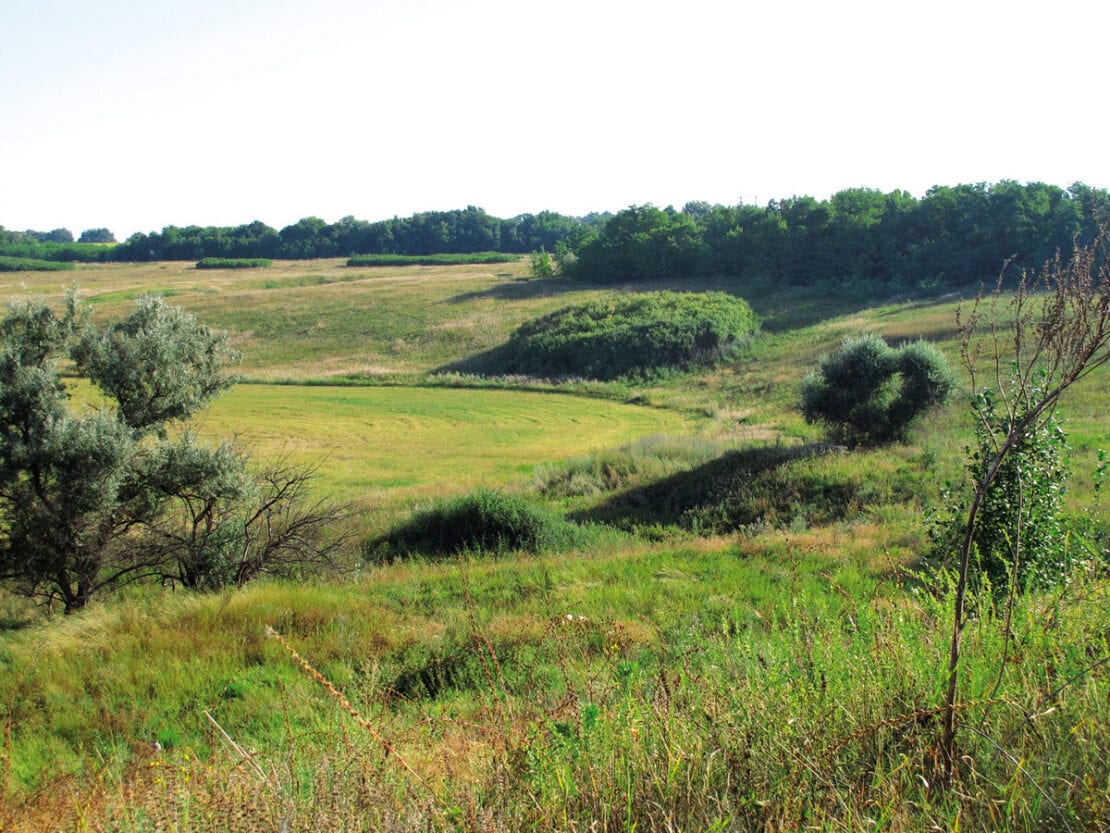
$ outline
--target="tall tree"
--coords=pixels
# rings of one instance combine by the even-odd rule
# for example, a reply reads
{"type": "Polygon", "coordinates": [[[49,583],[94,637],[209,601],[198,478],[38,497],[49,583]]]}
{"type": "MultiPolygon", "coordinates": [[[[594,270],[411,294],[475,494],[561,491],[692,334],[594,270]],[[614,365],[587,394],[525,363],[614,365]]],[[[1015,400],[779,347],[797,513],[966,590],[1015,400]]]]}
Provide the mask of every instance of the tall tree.
{"type": "Polygon", "coordinates": [[[87,229],[83,231],[78,239],[79,243],[117,243],[116,239],[113,233],[107,228],[97,228],[87,229]]]}

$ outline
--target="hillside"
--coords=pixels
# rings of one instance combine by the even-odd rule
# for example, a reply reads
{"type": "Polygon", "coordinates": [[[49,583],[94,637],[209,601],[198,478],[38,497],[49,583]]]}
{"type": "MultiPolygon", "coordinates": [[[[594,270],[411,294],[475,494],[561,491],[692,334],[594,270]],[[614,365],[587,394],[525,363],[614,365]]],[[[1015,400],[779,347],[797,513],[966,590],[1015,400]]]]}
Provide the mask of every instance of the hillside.
{"type": "MultiPolygon", "coordinates": [[[[318,466],[315,493],[353,502],[352,545],[343,553],[344,572],[261,582],[204,596],[158,587],[134,587],[72,616],[49,615],[5,594],[0,612],[0,703],[5,729],[0,770],[0,830],[436,830],[1099,829],[1110,825],[1109,620],[1103,558],[1110,526],[1096,482],[1110,396],[1105,369],[1072,390],[1060,410],[1069,439],[1068,518],[1096,564],[1059,589],[1012,599],[980,595],[965,635],[960,780],[949,790],[937,785],[939,728],[953,598],[927,533],[945,507],[944,486],[960,481],[972,435],[967,388],[918,426],[907,444],[853,452],[828,446],[797,411],[798,385],[820,357],[857,332],[936,343],[959,369],[955,297],[864,297],[721,278],[598,285],[528,278],[526,264],[352,268],[330,261],[279,261],[265,270],[195,270],[191,264],[81,265],[67,274],[19,274],[19,281],[54,299],[75,281],[101,317],[119,316],[142,292],[157,291],[233,336],[245,381],[196,421],[206,438],[237,436],[261,459],[281,454],[318,466]],[[664,289],[727,292],[746,299],[762,320],[762,335],[709,371],[665,374],[648,382],[483,377],[479,370],[520,324],[564,307],[628,293],[664,289]],[[589,531],[589,542],[574,551],[386,558],[368,545],[414,509],[480,487],[493,487],[556,511],[589,531]]],[[[0,282],[0,297],[19,297],[19,282],[0,282]]]]}

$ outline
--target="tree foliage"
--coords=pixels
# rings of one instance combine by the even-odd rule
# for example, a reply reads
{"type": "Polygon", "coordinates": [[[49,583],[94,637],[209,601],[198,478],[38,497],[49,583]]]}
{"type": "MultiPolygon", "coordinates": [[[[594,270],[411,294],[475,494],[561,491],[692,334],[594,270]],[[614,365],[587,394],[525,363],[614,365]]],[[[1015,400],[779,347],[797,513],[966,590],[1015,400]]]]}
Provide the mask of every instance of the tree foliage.
{"type": "Polygon", "coordinates": [[[553,276],[556,270],[556,265],[551,255],[547,252],[545,248],[541,247],[539,251],[533,251],[530,256],[529,269],[530,276],[534,278],[545,278],[553,276]]]}
{"type": "Polygon", "coordinates": [[[851,446],[884,444],[903,440],[916,418],[929,409],[947,400],[954,386],[954,380],[944,356],[937,348],[925,342],[908,343],[899,348],[891,348],[879,335],[867,334],[845,340],[837,352],[821,358],[817,368],[803,380],[801,392],[801,410],[807,422],[824,424],[831,439],[851,446]]]}
{"type": "Polygon", "coordinates": [[[518,256],[496,252],[477,252],[469,253],[418,255],[368,254],[351,256],[347,261],[346,267],[385,267],[419,265],[455,265],[508,263],[519,259],[518,256]]]}
{"type": "Polygon", "coordinates": [[[720,274],[749,278],[769,277],[791,285],[853,285],[867,289],[956,287],[995,278],[1000,265],[1010,259],[1016,267],[1035,267],[1059,249],[1068,250],[1077,234],[1083,242],[1093,238],[1100,220],[1110,215],[1110,194],[1077,182],[1066,190],[1045,183],[1004,182],[935,187],[919,200],[901,190],[888,193],[859,188],[847,189],[822,202],[806,195],[770,202],[765,206],[688,204],[682,211],[645,205],[629,207],[608,220],[597,235],[579,242],[574,248],[577,261],[571,272],[584,280],[607,282],[720,274]]]}
{"type": "MultiPolygon", "coordinates": [[[[1069,555],[1067,526],[1062,515],[1067,470],[1063,456],[1066,450],[1066,434],[1053,413],[1043,421],[1033,426],[1012,448],[995,474],[990,488],[984,496],[973,537],[977,573],[988,578],[994,590],[1001,591],[1016,583],[1016,589],[1050,588],[1069,574],[1069,555]]],[[[973,482],[980,482],[993,462],[994,454],[1010,428],[1009,420],[1001,416],[999,399],[991,389],[976,393],[973,407],[976,414],[976,446],[968,461],[969,475],[973,482]]]]}
{"type": "Polygon", "coordinates": [[[85,229],[80,235],[77,242],[81,243],[100,244],[113,244],[117,242],[113,233],[107,227],[98,227],[100,228],[85,229]]]}
{"type": "Polygon", "coordinates": [[[287,558],[290,540],[295,542],[305,561],[327,554],[327,546],[318,545],[323,523],[336,515],[331,508],[299,509],[305,474],[286,468],[251,475],[245,457],[226,445],[213,449],[202,446],[187,431],[171,436],[167,426],[186,420],[233,383],[225,368],[234,355],[222,334],[213,333],[188,314],[152,297],[141,298],[131,316],[102,329],[90,323],[86,308],[71,294],[61,315],[39,299],[14,304],[0,323],[0,578],[17,592],[59,600],[67,613],[85,606],[99,591],[144,578],[178,581],[189,587],[212,587],[245,580],[287,558]],[[66,357],[110,399],[114,406],[79,412],[69,404],[59,365],[66,357]]]}
{"type": "Polygon", "coordinates": [[[349,216],[330,224],[319,217],[306,217],[277,231],[259,221],[238,227],[167,226],[160,232],[138,233],[113,249],[113,259],[128,261],[171,260],[199,260],[205,258],[285,258],[294,259],[369,255],[419,257],[495,252],[502,255],[525,254],[544,246],[549,252],[568,239],[578,243],[588,235],[585,230],[603,222],[607,215],[573,218],[549,212],[506,219],[495,218],[476,206],[461,210],[426,212],[369,223],[349,216]]]}

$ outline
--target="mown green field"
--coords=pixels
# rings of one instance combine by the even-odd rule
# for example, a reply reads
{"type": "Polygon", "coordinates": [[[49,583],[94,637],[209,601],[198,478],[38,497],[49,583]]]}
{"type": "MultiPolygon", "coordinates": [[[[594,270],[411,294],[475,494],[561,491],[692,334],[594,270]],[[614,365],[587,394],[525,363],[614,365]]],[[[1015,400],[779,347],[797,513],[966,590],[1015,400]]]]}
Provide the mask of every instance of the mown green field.
{"type": "MultiPolygon", "coordinates": [[[[820,355],[859,331],[936,342],[957,365],[956,299],[854,298],[718,279],[602,287],[525,279],[526,265],[356,269],[323,262],[280,262],[260,273],[197,271],[189,264],[89,266],[70,273],[102,316],[118,316],[143,290],[157,290],[233,335],[247,380],[206,410],[195,425],[205,437],[236,437],[260,459],[282,454],[318,467],[317,494],[353,501],[361,518],[342,573],[260,583],[197,597],[162,587],[136,587],[66,618],[4,595],[0,615],[0,830],[535,830],[1110,830],[1110,608],[1104,570],[1097,565],[1051,592],[1011,600],[979,595],[964,637],[959,782],[946,790],[937,783],[939,724],[951,623],[950,579],[928,538],[948,483],[958,483],[972,436],[966,390],[925,420],[906,445],[853,453],[825,446],[795,408],[799,383],[820,355]],[[557,308],[614,293],[647,289],[725,290],[744,296],[764,319],[764,331],[735,362],[646,384],[479,378],[473,358],[500,345],[519,323],[557,308]],[[480,486],[496,486],[559,510],[595,531],[583,551],[364,562],[359,545],[420,503],[480,486]]],[[[1102,371],[1072,390],[1060,410],[1071,445],[1067,505],[1079,543],[1104,552],[1110,524],[1094,475],[1098,449],[1110,447],[1108,375],[1102,371]]],[[[57,276],[20,275],[36,292],[61,297],[57,276]]],[[[19,283],[7,279],[0,296],[19,296],[19,283]]]]}
{"type": "Polygon", "coordinates": [[[537,466],[554,463],[655,433],[686,433],[693,421],[676,412],[560,394],[453,388],[389,387],[334,387],[243,384],[215,403],[194,422],[204,437],[235,437],[258,458],[285,455],[296,464],[318,466],[321,488],[333,499],[379,505],[385,495],[405,499],[442,495],[530,476],[537,466]]]}

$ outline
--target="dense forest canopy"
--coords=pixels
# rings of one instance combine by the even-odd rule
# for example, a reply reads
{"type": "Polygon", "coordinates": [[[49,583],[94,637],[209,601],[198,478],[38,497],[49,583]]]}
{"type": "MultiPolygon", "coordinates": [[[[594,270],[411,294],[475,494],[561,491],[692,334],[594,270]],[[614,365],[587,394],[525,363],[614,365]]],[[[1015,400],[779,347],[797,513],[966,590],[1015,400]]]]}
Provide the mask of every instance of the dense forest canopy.
{"type": "Polygon", "coordinates": [[[922,199],[903,191],[882,192],[864,188],[846,189],[822,201],[806,195],[757,205],[724,206],[692,201],[679,210],[642,204],[616,213],[575,218],[548,211],[501,220],[472,205],[463,210],[427,212],[370,223],[347,216],[333,223],[311,216],[278,230],[258,221],[235,227],[166,226],[160,233],[136,234],[118,245],[76,244],[67,229],[44,233],[0,231],[0,255],[58,260],[105,261],[197,260],[207,257],[300,259],[368,254],[415,255],[482,252],[525,253],[542,249],[554,252],[568,275],[600,282],[715,274],[770,278],[799,285],[831,282],[934,288],[959,285],[995,276],[1007,260],[1019,267],[1040,265],[1058,250],[1069,250],[1076,238],[1089,239],[1110,214],[1110,193],[1075,182],[1068,190],[1049,184],[1006,182],[933,187],[922,199]]]}
{"type": "Polygon", "coordinates": [[[1067,190],[1041,183],[1022,184],[1006,181],[990,186],[982,184],[932,188],[921,200],[899,190],[887,194],[865,188],[840,191],[825,202],[799,196],[762,207],[743,205],[730,207],[689,202],[681,211],[644,206],[632,207],[610,219],[599,236],[578,247],[572,272],[595,281],[619,281],[650,277],[679,277],[712,274],[773,278],[777,281],[807,286],[823,282],[930,288],[961,285],[997,276],[1003,264],[1011,261],[1015,267],[1037,267],[1059,250],[1069,252],[1076,238],[1089,241],[1110,213],[1110,194],[1078,183],[1067,190]]]}

